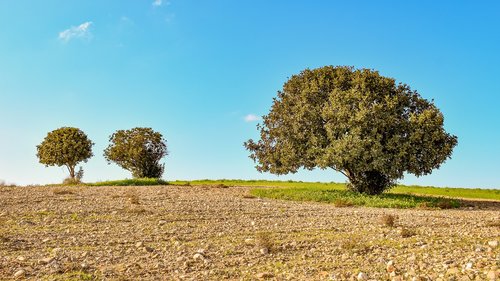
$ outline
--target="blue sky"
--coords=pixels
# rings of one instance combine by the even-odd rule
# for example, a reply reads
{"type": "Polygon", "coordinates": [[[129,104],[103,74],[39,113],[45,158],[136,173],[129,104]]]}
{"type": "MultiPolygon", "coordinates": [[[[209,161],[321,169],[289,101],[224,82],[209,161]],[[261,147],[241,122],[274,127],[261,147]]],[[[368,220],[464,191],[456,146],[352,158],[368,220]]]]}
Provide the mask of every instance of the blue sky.
{"type": "Polygon", "coordinates": [[[500,4],[496,1],[266,1],[117,0],[113,1],[5,1],[0,1],[0,179],[10,183],[25,184],[60,182],[66,175],[64,168],[43,166],[36,161],[36,147],[49,131],[64,126],[80,127],[95,142],[94,157],[84,164],[86,182],[131,177],[128,172],[105,162],[101,151],[108,145],[108,136],[118,129],[127,129],[137,126],[151,127],[165,135],[171,153],[166,159],[166,179],[237,178],[344,182],[344,177],[331,171],[305,171],[281,177],[257,173],[242,144],[246,139],[258,137],[255,120],[244,120],[250,113],[260,117],[268,112],[273,98],[288,77],[304,69],[330,65],[350,65],[360,68],[371,68],[407,84],[435,103],[444,112],[446,129],[460,138],[453,157],[431,175],[418,178],[407,176],[401,183],[425,185],[500,188],[500,115],[498,109],[500,102],[499,66],[500,62],[500,4]]]}

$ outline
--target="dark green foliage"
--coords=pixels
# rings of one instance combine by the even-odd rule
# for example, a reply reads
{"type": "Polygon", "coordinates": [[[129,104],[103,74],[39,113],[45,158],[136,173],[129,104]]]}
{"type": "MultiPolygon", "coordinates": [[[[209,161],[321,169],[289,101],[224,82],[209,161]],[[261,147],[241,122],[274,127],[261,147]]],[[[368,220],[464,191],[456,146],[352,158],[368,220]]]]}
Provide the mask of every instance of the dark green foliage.
{"type": "Polygon", "coordinates": [[[92,149],[93,144],[84,132],[77,128],[67,127],[63,127],[50,132],[49,132],[41,144],[37,146],[37,157],[39,158],[39,162],[48,166],[66,166],[70,174],[68,178],[72,181],[75,181],[79,175],[78,181],[80,181],[83,176],[83,170],[80,166],[80,171],[75,175],[75,167],[80,162],[87,162],[87,160],[93,156],[92,149]]]}
{"type": "Polygon", "coordinates": [[[166,143],[161,134],[152,130],[151,128],[141,128],[139,127],[128,130],[118,130],[110,136],[110,145],[104,151],[104,156],[109,163],[114,162],[121,167],[131,172],[134,178],[160,178],[164,171],[164,164],[160,164],[160,160],[165,156],[168,155],[166,143]]]}
{"type": "Polygon", "coordinates": [[[307,69],[289,79],[275,98],[269,114],[263,117],[263,124],[258,125],[261,139],[256,142],[252,140],[245,142],[245,146],[251,153],[250,157],[258,163],[257,171],[278,174],[296,173],[299,169],[330,168],[340,172],[346,176],[350,183],[348,187],[355,191],[368,194],[379,194],[391,187],[407,172],[419,176],[429,174],[451,156],[453,148],[457,143],[457,138],[447,133],[443,127],[443,116],[433,103],[424,99],[415,91],[405,84],[396,84],[394,79],[381,76],[377,71],[366,69],[357,70],[351,67],[339,67],[328,66],[311,70],[307,69]]]}

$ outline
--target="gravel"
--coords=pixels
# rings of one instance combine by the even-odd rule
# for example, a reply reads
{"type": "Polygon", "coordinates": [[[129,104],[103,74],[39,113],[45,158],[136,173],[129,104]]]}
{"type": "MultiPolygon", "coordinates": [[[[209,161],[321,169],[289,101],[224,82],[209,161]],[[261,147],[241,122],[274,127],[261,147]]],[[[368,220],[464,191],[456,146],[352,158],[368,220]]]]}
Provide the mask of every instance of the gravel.
{"type": "Polygon", "coordinates": [[[199,187],[150,186],[146,187],[75,187],[70,194],[55,194],[52,187],[34,187],[0,188],[0,280],[25,279],[65,280],[78,277],[82,279],[92,277],[99,280],[292,280],[498,280],[500,273],[500,202],[488,204],[482,207],[450,210],[410,210],[351,207],[339,208],[328,204],[257,199],[248,196],[248,187],[215,188],[199,187]],[[391,227],[380,222],[384,215],[397,215],[397,223],[391,227]],[[264,239],[267,247],[260,245],[264,239]]]}

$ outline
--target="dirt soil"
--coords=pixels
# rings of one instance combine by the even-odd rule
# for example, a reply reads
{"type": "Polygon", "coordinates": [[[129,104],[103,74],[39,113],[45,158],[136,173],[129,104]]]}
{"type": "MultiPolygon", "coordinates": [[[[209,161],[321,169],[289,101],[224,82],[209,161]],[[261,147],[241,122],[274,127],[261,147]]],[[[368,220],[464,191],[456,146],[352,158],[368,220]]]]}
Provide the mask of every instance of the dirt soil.
{"type": "Polygon", "coordinates": [[[475,206],[456,210],[409,210],[350,207],[339,208],[329,204],[285,201],[251,198],[246,187],[233,187],[227,188],[158,186],[154,187],[0,187],[0,280],[28,279],[35,280],[320,280],[496,280],[500,273],[500,202],[470,203],[475,206]],[[389,214],[395,219],[393,227],[389,214]]]}

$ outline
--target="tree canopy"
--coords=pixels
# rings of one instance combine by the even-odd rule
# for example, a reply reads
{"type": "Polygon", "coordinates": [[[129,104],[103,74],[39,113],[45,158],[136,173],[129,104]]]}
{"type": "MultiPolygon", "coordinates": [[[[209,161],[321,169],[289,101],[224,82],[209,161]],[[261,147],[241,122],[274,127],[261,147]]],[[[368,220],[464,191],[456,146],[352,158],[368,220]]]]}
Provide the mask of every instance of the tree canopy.
{"type": "Polygon", "coordinates": [[[307,69],[289,79],[275,98],[269,113],[263,117],[263,124],[259,124],[260,141],[248,140],[244,145],[251,152],[250,157],[257,162],[257,171],[278,174],[296,173],[301,167],[310,170],[317,168],[325,169],[330,168],[345,175],[349,181],[349,187],[356,191],[369,194],[378,194],[395,184],[396,180],[409,173],[419,176],[429,174],[451,156],[453,149],[457,143],[457,137],[446,132],[443,126],[444,120],[443,115],[433,102],[423,98],[406,84],[396,84],[395,79],[382,76],[377,71],[343,66],[326,66],[315,69],[307,69]]]}
{"type": "Polygon", "coordinates": [[[70,174],[70,179],[75,179],[75,167],[80,162],[87,162],[87,160],[93,156],[92,147],[94,145],[84,132],[77,128],[69,127],[63,127],[50,132],[49,132],[41,144],[37,146],[37,155],[39,162],[48,166],[66,166],[70,174]]]}
{"type": "Polygon", "coordinates": [[[118,130],[110,136],[110,144],[104,151],[104,156],[109,163],[113,162],[125,169],[131,172],[134,178],[161,178],[164,171],[164,164],[159,163],[161,159],[168,154],[166,143],[161,133],[153,131],[151,128],[144,128],[139,127],[128,130],[118,130]]]}

